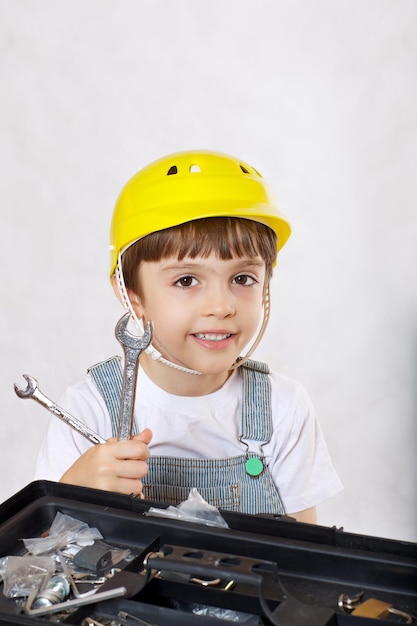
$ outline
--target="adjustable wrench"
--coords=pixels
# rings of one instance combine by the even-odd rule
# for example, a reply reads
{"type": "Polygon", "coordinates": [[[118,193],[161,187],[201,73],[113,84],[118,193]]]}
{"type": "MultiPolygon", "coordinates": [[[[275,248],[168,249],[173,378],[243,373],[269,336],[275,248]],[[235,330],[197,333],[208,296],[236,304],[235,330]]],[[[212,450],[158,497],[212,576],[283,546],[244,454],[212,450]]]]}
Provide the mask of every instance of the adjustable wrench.
{"type": "Polygon", "coordinates": [[[26,389],[22,389],[16,384],[14,384],[14,389],[19,398],[31,398],[35,400],[76,431],[94,444],[102,443],[106,443],[106,440],[100,436],[51,400],[40,391],[37,380],[29,375],[24,374],[23,376],[27,382],[27,386],[26,389]]]}
{"type": "Polygon", "coordinates": [[[115,329],[115,334],[124,351],[125,359],[120,407],[119,413],[118,436],[119,441],[131,440],[134,420],[134,406],[137,374],[140,354],[150,345],[152,337],[151,322],[148,323],[144,333],[141,337],[133,335],[127,330],[127,325],[130,317],[130,313],[126,313],[118,322],[115,329]]]}

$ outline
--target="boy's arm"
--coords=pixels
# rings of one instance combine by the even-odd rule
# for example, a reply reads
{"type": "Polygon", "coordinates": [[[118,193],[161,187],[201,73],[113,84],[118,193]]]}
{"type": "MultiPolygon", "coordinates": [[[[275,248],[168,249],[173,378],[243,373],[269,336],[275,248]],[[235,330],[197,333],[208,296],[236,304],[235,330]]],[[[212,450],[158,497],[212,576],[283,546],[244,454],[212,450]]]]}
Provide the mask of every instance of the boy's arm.
{"type": "Polygon", "coordinates": [[[317,523],[317,516],[316,507],[312,507],[298,512],[292,513],[288,513],[289,517],[294,517],[297,521],[306,523],[315,524],[317,523]]]}

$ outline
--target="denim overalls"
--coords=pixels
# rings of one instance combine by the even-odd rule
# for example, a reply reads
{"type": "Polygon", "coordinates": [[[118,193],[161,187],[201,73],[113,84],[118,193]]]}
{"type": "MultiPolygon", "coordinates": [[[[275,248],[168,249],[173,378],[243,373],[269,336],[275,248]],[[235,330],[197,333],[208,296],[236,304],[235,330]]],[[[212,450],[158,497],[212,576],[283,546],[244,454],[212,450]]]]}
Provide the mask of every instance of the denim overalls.
{"type": "MultiPolygon", "coordinates": [[[[248,447],[246,453],[234,457],[218,459],[200,459],[150,455],[148,462],[148,474],[142,479],[144,497],[149,500],[163,502],[174,506],[187,499],[191,488],[195,487],[204,499],[217,508],[254,514],[263,513],[285,514],[284,507],[262,455],[250,452],[248,447]]],[[[239,440],[246,446],[245,440],[253,440],[260,443],[260,448],[270,440],[272,428],[269,371],[267,365],[256,361],[249,360],[238,368],[242,381],[241,426],[239,440]]],[[[119,357],[114,357],[90,368],[88,372],[93,378],[105,401],[111,417],[113,436],[117,436],[120,400],[122,385],[122,371],[119,357]]]]}

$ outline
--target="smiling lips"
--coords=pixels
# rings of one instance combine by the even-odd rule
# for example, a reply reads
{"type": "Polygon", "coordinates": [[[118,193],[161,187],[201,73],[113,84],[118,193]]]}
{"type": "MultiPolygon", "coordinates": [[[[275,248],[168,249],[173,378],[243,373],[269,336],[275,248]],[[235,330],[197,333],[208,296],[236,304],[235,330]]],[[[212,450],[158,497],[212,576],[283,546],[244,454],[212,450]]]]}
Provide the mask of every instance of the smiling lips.
{"type": "Polygon", "coordinates": [[[196,333],[194,336],[198,339],[212,341],[221,341],[230,337],[231,333],[218,334],[214,333],[196,333]]]}
{"type": "Polygon", "coordinates": [[[231,333],[220,333],[209,332],[205,333],[197,333],[193,334],[193,336],[201,346],[211,349],[220,349],[228,347],[235,336],[235,334],[231,333]]]}

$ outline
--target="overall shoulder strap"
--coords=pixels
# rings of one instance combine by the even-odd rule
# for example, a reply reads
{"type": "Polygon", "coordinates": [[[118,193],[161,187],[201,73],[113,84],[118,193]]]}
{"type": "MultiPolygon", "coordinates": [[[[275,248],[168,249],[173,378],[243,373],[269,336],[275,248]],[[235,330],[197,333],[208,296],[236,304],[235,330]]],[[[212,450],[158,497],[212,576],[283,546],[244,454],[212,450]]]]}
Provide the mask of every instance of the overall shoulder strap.
{"type": "MultiPolygon", "coordinates": [[[[241,435],[242,439],[260,441],[264,443],[269,441],[272,433],[272,423],[270,401],[270,394],[269,367],[264,363],[248,359],[241,367],[242,384],[241,435]]],[[[111,418],[113,436],[117,436],[118,428],[120,399],[122,387],[122,373],[119,356],[101,362],[89,368],[88,372],[92,377],[104,399],[111,418]]],[[[134,426],[134,435],[138,431],[134,426]]]]}
{"type": "MultiPolygon", "coordinates": [[[[120,401],[122,389],[123,376],[121,366],[121,360],[120,356],[115,356],[96,364],[89,368],[88,372],[92,377],[104,399],[111,418],[112,430],[113,437],[117,437],[118,431],[120,401]]],[[[133,434],[137,433],[136,425],[134,425],[133,434]]]]}
{"type": "Polygon", "coordinates": [[[248,439],[265,443],[270,440],[272,433],[272,422],[270,398],[270,382],[269,375],[270,371],[267,364],[258,361],[248,360],[241,367],[242,384],[243,390],[242,397],[241,420],[241,437],[243,440],[248,439]]]}

